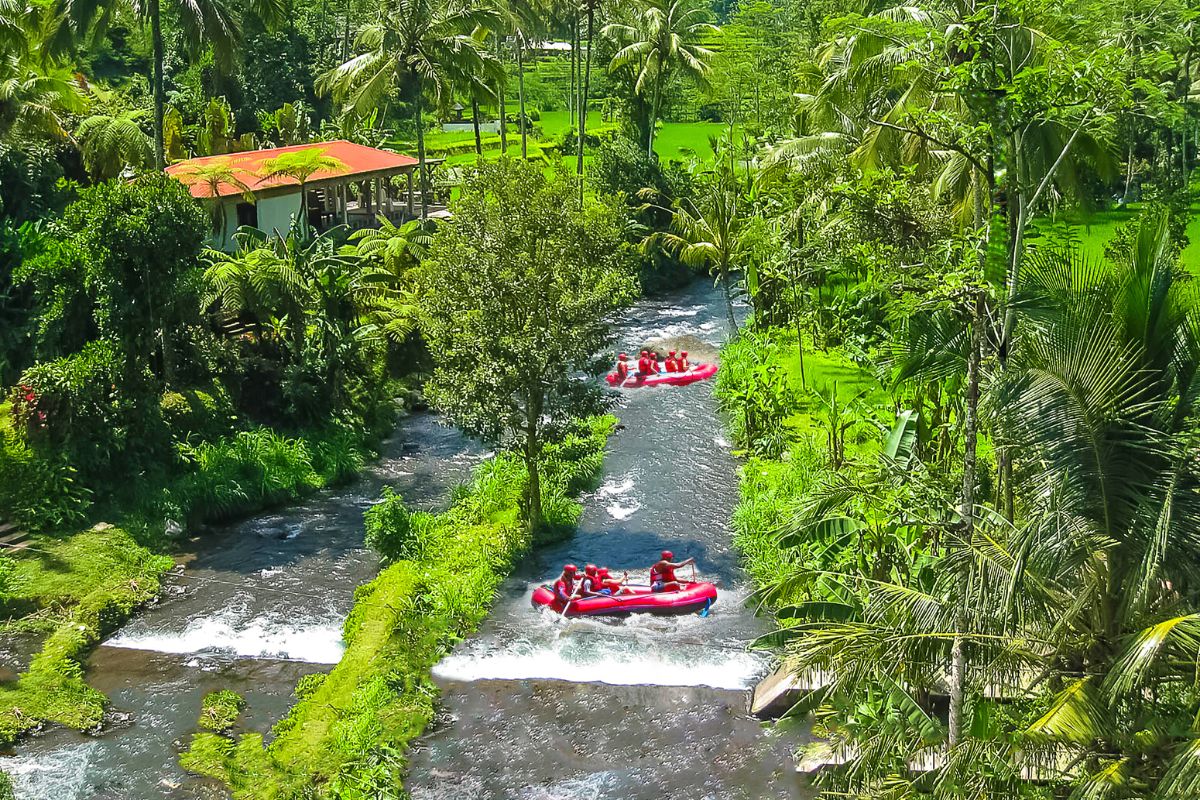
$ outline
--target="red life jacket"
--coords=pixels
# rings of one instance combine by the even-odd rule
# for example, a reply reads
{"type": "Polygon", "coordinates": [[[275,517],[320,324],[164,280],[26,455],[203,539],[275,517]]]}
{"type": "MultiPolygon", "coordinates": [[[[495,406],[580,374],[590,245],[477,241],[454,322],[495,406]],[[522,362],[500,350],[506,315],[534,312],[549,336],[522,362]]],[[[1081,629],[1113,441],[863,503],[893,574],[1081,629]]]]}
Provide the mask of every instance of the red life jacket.
{"type": "Polygon", "coordinates": [[[644,374],[650,372],[649,359],[646,357],[640,357],[638,361],[638,372],[644,374]]]}
{"type": "Polygon", "coordinates": [[[666,562],[660,562],[655,565],[654,570],[660,577],[658,578],[664,583],[669,583],[678,581],[675,574],[674,568],[666,565],[666,562]]]}
{"type": "Polygon", "coordinates": [[[553,587],[556,597],[565,600],[570,598],[574,591],[574,581],[567,582],[561,576],[555,583],[553,587]]]}
{"type": "Polygon", "coordinates": [[[670,373],[679,372],[678,365],[676,360],[672,358],[665,359],[664,367],[666,372],[670,373]]]}
{"type": "Polygon", "coordinates": [[[589,596],[587,592],[598,593],[602,587],[603,589],[602,583],[597,576],[585,576],[581,587],[585,596],[589,596]]]}
{"type": "Polygon", "coordinates": [[[616,375],[622,380],[626,379],[628,375],[628,364],[623,361],[619,361],[616,366],[616,375]]]}

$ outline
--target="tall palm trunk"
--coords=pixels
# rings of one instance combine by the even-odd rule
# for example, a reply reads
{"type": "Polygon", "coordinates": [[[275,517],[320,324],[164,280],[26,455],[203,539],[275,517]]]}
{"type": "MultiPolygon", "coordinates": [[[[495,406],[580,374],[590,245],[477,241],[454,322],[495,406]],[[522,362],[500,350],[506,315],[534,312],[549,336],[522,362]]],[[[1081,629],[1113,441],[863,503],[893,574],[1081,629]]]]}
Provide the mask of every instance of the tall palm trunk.
{"type": "Polygon", "coordinates": [[[652,100],[648,130],[647,156],[653,161],[655,155],[654,146],[662,85],[661,73],[656,79],[652,100]]]}
{"type": "Polygon", "coordinates": [[[517,53],[519,109],[520,118],[519,122],[521,141],[521,151],[522,159],[528,159],[527,146],[527,123],[525,103],[523,54],[525,41],[523,32],[518,32],[517,39],[517,53]]]}
{"type": "Polygon", "coordinates": [[[475,149],[477,156],[482,156],[482,149],[480,123],[479,119],[480,109],[478,98],[473,96],[472,102],[473,127],[475,142],[475,149]]]}
{"type": "MultiPolygon", "coordinates": [[[[588,0],[587,7],[587,47],[585,55],[584,77],[580,105],[578,146],[577,151],[577,174],[582,176],[584,165],[584,155],[589,93],[590,89],[590,77],[591,57],[594,35],[594,0],[588,0]]],[[[581,183],[581,196],[583,191],[581,183]]]]}
{"type": "Polygon", "coordinates": [[[499,131],[501,143],[501,154],[506,156],[508,148],[506,109],[506,97],[507,75],[506,68],[503,68],[503,36],[497,36],[496,49],[496,56],[502,67],[498,78],[497,95],[499,118],[499,131]]]}
{"type": "Polygon", "coordinates": [[[531,533],[536,538],[542,526],[543,514],[540,481],[538,427],[542,413],[540,392],[534,390],[533,400],[528,404],[526,426],[525,459],[528,476],[527,492],[528,510],[528,521],[531,533]]]}
{"type": "Polygon", "coordinates": [[[161,171],[165,166],[164,128],[165,106],[164,77],[164,47],[161,24],[160,0],[149,0],[148,11],[151,29],[153,57],[152,89],[154,118],[153,123],[155,166],[161,171]]]}
{"type": "Polygon", "coordinates": [[[415,118],[417,141],[419,181],[421,197],[421,219],[426,219],[428,215],[428,172],[426,162],[426,157],[423,115],[423,86],[419,76],[414,75],[415,92],[414,101],[415,118]]]}
{"type": "Polygon", "coordinates": [[[734,311],[729,268],[728,263],[722,267],[721,280],[726,305],[727,317],[731,336],[738,334],[738,327],[734,311]]]}
{"type": "MultiPolygon", "coordinates": [[[[972,310],[970,344],[967,368],[967,390],[964,421],[964,449],[962,495],[960,510],[965,540],[969,543],[973,537],[975,502],[975,479],[977,448],[978,410],[982,348],[982,326],[984,322],[983,296],[979,292],[972,310]]],[[[959,604],[955,617],[949,680],[950,703],[948,725],[949,746],[953,748],[961,742],[965,691],[966,667],[964,634],[966,626],[965,604],[971,579],[964,576],[964,590],[957,600],[959,604]]]]}

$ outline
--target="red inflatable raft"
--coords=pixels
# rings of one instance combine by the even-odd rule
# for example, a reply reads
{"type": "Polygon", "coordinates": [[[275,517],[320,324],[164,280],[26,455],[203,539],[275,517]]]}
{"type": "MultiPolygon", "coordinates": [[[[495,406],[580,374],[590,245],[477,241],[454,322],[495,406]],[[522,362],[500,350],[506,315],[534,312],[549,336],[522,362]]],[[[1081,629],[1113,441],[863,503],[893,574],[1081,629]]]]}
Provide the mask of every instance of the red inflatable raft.
{"type": "MultiPolygon", "coordinates": [[[[676,385],[685,385],[710,378],[717,373],[718,368],[715,363],[697,364],[685,372],[662,372],[644,376],[631,372],[620,388],[638,388],[665,384],[676,385]]],[[[618,376],[614,371],[606,376],[607,382],[613,386],[618,386],[618,376]]]]}
{"type": "MultiPolygon", "coordinates": [[[[569,617],[610,615],[615,616],[637,613],[646,613],[662,615],[678,615],[698,612],[715,603],[717,598],[717,590],[714,584],[702,582],[683,582],[681,590],[672,592],[652,592],[649,587],[628,586],[626,592],[614,597],[605,596],[582,598],[571,602],[564,615],[569,617]]],[[[562,613],[564,603],[558,599],[550,587],[542,586],[533,592],[531,603],[536,608],[547,608],[556,613],[562,613]]]]}

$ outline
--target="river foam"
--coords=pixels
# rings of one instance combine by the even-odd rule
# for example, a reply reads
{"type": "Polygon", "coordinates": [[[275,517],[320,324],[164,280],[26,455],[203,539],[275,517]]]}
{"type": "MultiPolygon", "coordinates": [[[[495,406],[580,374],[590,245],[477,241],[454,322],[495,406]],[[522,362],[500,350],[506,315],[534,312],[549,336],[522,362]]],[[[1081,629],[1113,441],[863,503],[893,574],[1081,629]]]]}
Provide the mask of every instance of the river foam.
{"type": "Polygon", "coordinates": [[[434,677],[463,682],[482,680],[551,680],[618,685],[703,686],[720,689],[739,690],[750,687],[764,671],[764,660],[754,654],[730,649],[714,649],[691,645],[681,647],[635,640],[618,643],[592,636],[575,637],[568,634],[547,646],[525,642],[499,650],[455,653],[442,660],[433,670],[434,677]]]}
{"type": "Polygon", "coordinates": [[[340,622],[322,621],[305,624],[288,624],[263,615],[243,622],[230,617],[219,615],[190,621],[182,632],[150,631],[128,629],[106,642],[109,646],[177,654],[191,654],[210,653],[235,656],[241,658],[284,659],[323,664],[336,664],[344,651],[340,622]]]}

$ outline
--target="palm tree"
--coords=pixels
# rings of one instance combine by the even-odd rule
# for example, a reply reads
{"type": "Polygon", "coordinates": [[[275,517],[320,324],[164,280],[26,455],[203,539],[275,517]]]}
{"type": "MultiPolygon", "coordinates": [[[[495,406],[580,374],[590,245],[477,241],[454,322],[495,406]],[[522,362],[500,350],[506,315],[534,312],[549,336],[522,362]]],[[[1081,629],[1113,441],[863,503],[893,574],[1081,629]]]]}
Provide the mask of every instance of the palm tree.
{"type": "Polygon", "coordinates": [[[39,4],[26,6],[13,0],[1,0],[0,5],[0,138],[14,132],[25,135],[48,136],[63,139],[70,138],[63,121],[65,115],[82,113],[87,107],[82,82],[62,60],[69,50],[71,29],[58,17],[47,13],[39,4]]]}
{"type": "MultiPolygon", "coordinates": [[[[160,0],[92,0],[91,2],[67,4],[77,29],[90,31],[92,38],[102,37],[113,19],[128,11],[138,17],[149,30],[152,53],[151,85],[153,101],[154,158],[156,167],[162,169],[165,165],[164,136],[165,96],[164,77],[165,49],[162,28],[163,9],[160,0]]],[[[224,0],[177,0],[168,11],[178,26],[189,54],[197,54],[210,47],[219,68],[230,69],[241,33],[234,8],[224,0]]],[[[285,3],[281,0],[253,0],[247,10],[256,15],[270,27],[284,19],[285,3]]]]}
{"type": "Polygon", "coordinates": [[[84,119],[77,128],[75,135],[83,155],[85,165],[95,180],[105,180],[116,177],[127,167],[140,168],[152,165],[154,161],[152,142],[141,128],[140,121],[145,112],[134,110],[118,112],[114,114],[97,114],[84,119]]]}
{"type": "Polygon", "coordinates": [[[483,49],[480,31],[496,29],[498,15],[488,8],[476,8],[464,2],[434,3],[430,0],[399,0],[382,21],[365,27],[359,33],[357,43],[360,53],[320,77],[317,87],[361,115],[380,106],[393,90],[398,90],[412,102],[421,180],[423,218],[428,216],[428,177],[425,148],[424,102],[427,96],[439,107],[451,96],[457,75],[486,73],[494,57],[483,49]]]}
{"type": "MultiPolygon", "coordinates": [[[[660,244],[691,268],[705,268],[724,289],[730,333],[736,333],[738,329],[733,307],[732,275],[740,253],[740,234],[745,225],[746,219],[740,207],[740,198],[736,180],[727,166],[720,166],[702,191],[698,201],[686,200],[678,202],[672,210],[649,202],[644,208],[655,208],[671,213],[671,230],[667,232],[654,232],[643,241],[643,249],[660,244]]],[[[642,197],[654,197],[656,190],[642,190],[642,197]]]]}
{"type": "Polygon", "coordinates": [[[706,86],[713,53],[698,43],[703,38],[720,30],[708,22],[709,13],[706,7],[696,4],[691,0],[639,0],[637,13],[631,23],[611,23],[603,28],[603,34],[615,40],[620,47],[609,64],[610,73],[624,72],[633,78],[635,93],[647,99],[650,104],[650,113],[647,140],[647,155],[654,158],[655,130],[661,108],[662,94],[672,77],[679,74],[690,78],[702,88],[706,86]]]}
{"type": "Polygon", "coordinates": [[[222,185],[229,185],[238,189],[247,203],[254,203],[254,194],[245,179],[253,175],[237,165],[238,161],[235,157],[223,156],[196,163],[188,164],[175,175],[179,180],[189,186],[202,185],[206,190],[205,196],[212,199],[213,233],[220,236],[220,243],[224,243],[227,237],[227,219],[224,206],[220,201],[220,193],[222,185]]]}
{"type": "Polygon", "coordinates": [[[309,233],[307,195],[306,185],[313,175],[319,172],[334,174],[345,172],[348,168],[345,163],[336,158],[325,154],[327,148],[313,147],[285,153],[264,161],[258,175],[264,181],[282,178],[289,178],[299,183],[300,205],[298,220],[302,237],[307,238],[309,233]]]}
{"type": "Polygon", "coordinates": [[[432,242],[433,236],[428,227],[429,223],[417,220],[409,220],[398,227],[382,215],[377,218],[379,226],[375,228],[365,228],[354,232],[350,237],[355,255],[371,263],[377,263],[390,273],[399,276],[418,263],[432,242]]]}
{"type": "MultiPolygon", "coordinates": [[[[578,176],[583,174],[584,154],[586,137],[587,111],[590,88],[590,78],[594,37],[595,12],[600,4],[600,0],[584,0],[586,19],[586,45],[584,73],[579,104],[579,120],[576,167],[578,176]]],[[[581,193],[583,188],[581,181],[581,193]]]]}

